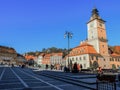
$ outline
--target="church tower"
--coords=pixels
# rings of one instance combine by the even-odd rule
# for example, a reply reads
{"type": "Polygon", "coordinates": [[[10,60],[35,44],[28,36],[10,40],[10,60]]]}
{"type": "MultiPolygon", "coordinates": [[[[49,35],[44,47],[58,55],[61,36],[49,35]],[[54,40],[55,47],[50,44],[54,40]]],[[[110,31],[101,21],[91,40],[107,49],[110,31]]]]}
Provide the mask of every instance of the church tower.
{"type": "Polygon", "coordinates": [[[94,46],[95,50],[100,54],[104,56],[108,56],[108,43],[106,42],[108,42],[106,34],[105,21],[102,19],[101,18],[99,15],[99,13],[97,9],[95,7],[92,11],[92,14],[90,19],[88,23],[87,22],[88,34],[88,43],[94,46]]]}

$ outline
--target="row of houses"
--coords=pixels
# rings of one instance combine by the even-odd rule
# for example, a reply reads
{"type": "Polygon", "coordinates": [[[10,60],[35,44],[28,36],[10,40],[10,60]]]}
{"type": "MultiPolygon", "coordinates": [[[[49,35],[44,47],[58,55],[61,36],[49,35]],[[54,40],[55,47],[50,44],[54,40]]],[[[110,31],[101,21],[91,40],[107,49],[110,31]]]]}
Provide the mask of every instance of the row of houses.
{"type": "Polygon", "coordinates": [[[59,67],[65,65],[65,61],[63,57],[63,53],[61,52],[59,53],[41,53],[37,56],[29,55],[25,55],[25,58],[28,60],[34,60],[34,64],[38,65],[36,66],[41,66],[41,67],[46,65],[50,65],[48,66],[53,65],[56,67],[59,67]]]}

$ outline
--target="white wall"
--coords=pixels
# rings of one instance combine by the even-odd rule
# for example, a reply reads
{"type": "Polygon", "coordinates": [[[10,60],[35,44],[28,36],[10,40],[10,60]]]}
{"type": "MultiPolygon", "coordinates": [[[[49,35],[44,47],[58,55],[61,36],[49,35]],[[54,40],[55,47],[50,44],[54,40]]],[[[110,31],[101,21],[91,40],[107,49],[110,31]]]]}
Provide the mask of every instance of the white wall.
{"type": "Polygon", "coordinates": [[[86,68],[90,67],[89,54],[82,54],[84,55],[71,56],[70,55],[69,59],[72,60],[72,64],[75,64],[73,63],[77,62],[77,64],[81,64],[83,68],[84,69],[88,69],[86,68]],[[75,60],[72,59],[73,57],[74,59],[75,60]],[[85,56],[85,61],[84,59],[85,56]],[[77,61],[76,59],[77,57],[77,61]],[[81,57],[81,61],[80,59],[81,57]]]}

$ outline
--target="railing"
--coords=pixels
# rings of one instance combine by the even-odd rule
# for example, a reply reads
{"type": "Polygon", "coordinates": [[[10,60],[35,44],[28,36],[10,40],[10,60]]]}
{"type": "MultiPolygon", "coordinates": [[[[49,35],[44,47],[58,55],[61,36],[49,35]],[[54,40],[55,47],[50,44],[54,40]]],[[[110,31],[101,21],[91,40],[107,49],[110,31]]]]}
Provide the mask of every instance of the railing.
{"type": "Polygon", "coordinates": [[[116,90],[116,83],[115,82],[103,81],[97,81],[97,90],[116,90]]]}
{"type": "Polygon", "coordinates": [[[98,75],[97,77],[96,86],[97,90],[116,90],[116,82],[115,79],[116,81],[116,76],[114,75],[98,75]]]}

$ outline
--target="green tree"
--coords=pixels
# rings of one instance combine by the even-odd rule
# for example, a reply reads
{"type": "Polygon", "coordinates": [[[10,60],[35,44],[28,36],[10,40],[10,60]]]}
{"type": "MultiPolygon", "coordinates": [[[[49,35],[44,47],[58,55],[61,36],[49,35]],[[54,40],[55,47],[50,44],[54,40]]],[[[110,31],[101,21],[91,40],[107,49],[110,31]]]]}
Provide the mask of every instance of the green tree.
{"type": "Polygon", "coordinates": [[[44,52],[45,54],[46,50],[45,47],[44,49],[43,47],[42,52],[44,52]]]}
{"type": "Polygon", "coordinates": [[[96,69],[100,66],[99,65],[97,61],[94,61],[92,66],[93,66],[94,69],[96,69]]]}
{"type": "Polygon", "coordinates": [[[93,65],[91,61],[90,60],[90,65],[89,69],[93,70],[93,65]]]}
{"type": "Polygon", "coordinates": [[[116,69],[116,65],[114,64],[112,64],[112,69],[115,70],[116,69]]]}

